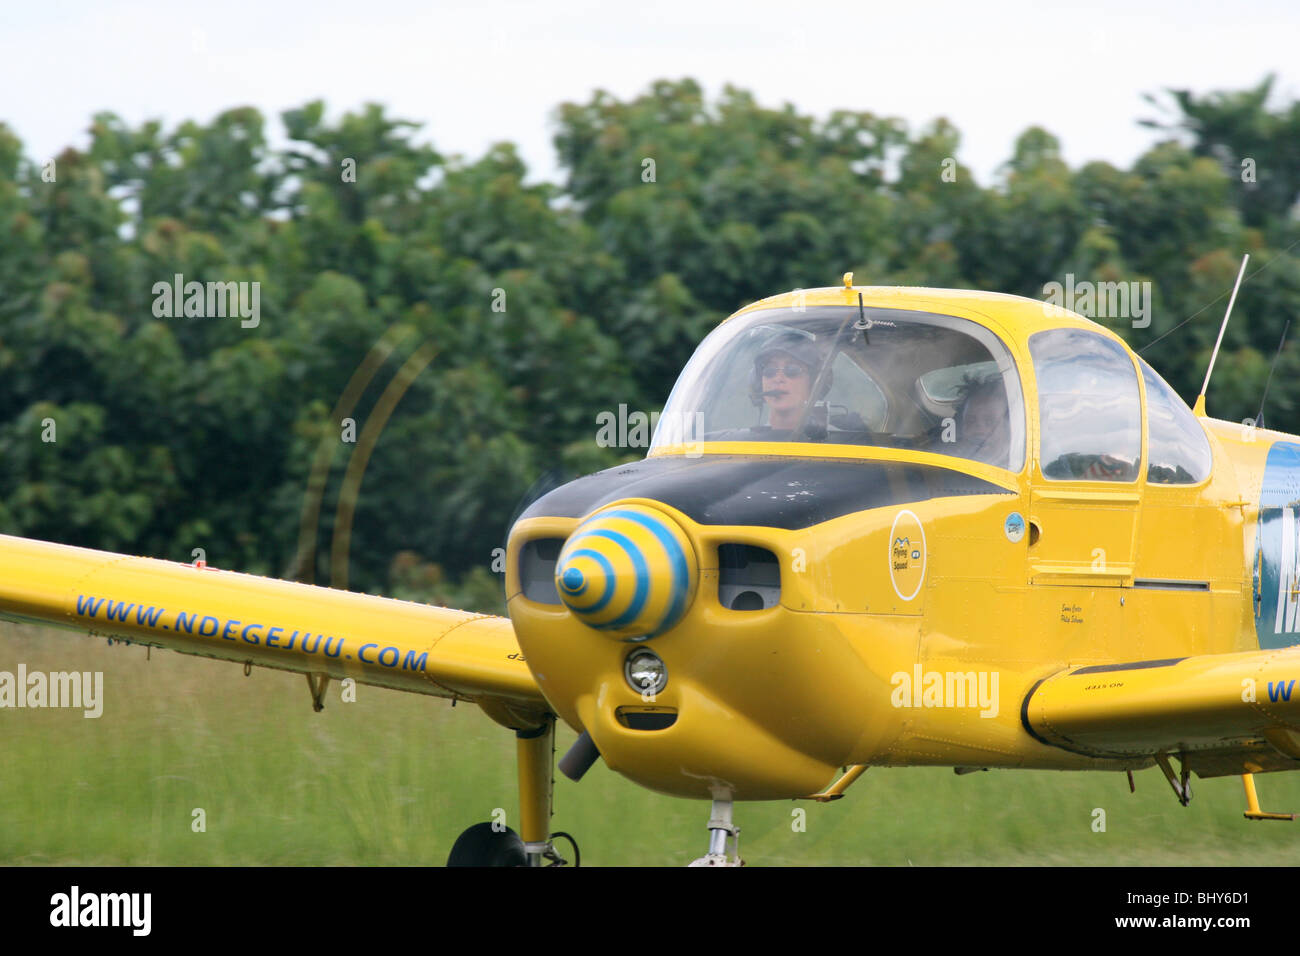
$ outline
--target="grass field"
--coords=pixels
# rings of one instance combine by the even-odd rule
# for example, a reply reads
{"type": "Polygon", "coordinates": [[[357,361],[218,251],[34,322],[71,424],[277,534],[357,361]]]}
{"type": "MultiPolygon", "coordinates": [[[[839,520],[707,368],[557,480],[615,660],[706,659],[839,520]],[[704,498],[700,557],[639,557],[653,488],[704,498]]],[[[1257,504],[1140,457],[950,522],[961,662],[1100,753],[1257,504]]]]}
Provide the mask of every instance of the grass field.
{"type": "MultiPolygon", "coordinates": [[[[220,663],[136,646],[112,645],[71,632],[0,623],[0,671],[103,671],[104,715],[87,720],[78,709],[0,709],[0,862],[8,864],[441,865],[459,831],[503,808],[512,824],[517,814],[513,737],[472,706],[359,686],[355,703],[342,703],[335,683],[323,713],[313,713],[304,677],[220,663]],[[206,832],[192,831],[195,807],[206,812],[206,832]]],[[[1300,860],[1300,823],[1247,822],[1239,777],[1194,782],[1192,806],[1180,807],[1157,769],[1141,772],[1132,796],[1122,774],[991,772],[957,777],[948,769],[869,770],[837,804],[779,802],[738,805],[742,854],[751,865],[886,864],[1293,865],[1300,860]],[[796,806],[807,809],[805,832],[792,828],[796,806]],[[1095,807],[1106,811],[1106,832],[1092,830],[1095,807]]],[[[585,865],[680,865],[705,852],[708,805],[646,792],[598,764],[580,784],[557,778],[554,826],[578,837],[585,865]]],[[[1300,774],[1257,776],[1264,809],[1300,812],[1300,774]]],[[[561,754],[575,735],[562,727],[558,743],[561,754]]]]}

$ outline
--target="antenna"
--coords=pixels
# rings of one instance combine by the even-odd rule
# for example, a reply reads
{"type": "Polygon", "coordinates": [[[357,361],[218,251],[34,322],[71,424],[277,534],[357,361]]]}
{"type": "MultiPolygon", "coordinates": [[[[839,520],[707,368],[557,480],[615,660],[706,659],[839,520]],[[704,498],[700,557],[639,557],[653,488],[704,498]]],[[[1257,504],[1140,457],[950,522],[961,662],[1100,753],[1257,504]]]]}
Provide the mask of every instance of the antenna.
{"type": "Polygon", "coordinates": [[[1288,319],[1285,325],[1279,344],[1278,348],[1270,368],[1258,413],[1255,420],[1255,425],[1258,429],[1264,427],[1263,421],[1264,407],[1275,368],[1282,352],[1286,337],[1289,330],[1290,320],[1288,319]]]}
{"type": "Polygon", "coordinates": [[[1209,382],[1230,316],[1244,273],[1250,254],[1245,254],[1232,292],[1211,358],[1204,383],[1196,401],[1193,411],[1195,415],[1206,416],[1205,403],[1205,397],[1209,382]]]}

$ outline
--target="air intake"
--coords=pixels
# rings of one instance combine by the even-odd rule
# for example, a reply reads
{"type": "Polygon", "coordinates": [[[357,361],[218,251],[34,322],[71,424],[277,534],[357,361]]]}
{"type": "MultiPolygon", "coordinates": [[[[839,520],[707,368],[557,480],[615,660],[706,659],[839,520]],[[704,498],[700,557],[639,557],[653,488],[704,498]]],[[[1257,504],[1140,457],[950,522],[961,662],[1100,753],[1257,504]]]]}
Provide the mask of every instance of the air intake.
{"type": "Polygon", "coordinates": [[[718,594],[720,603],[731,610],[754,611],[775,607],[780,602],[780,565],[775,554],[764,548],[743,544],[724,544],[719,547],[719,573],[718,594]]]}
{"type": "Polygon", "coordinates": [[[529,600],[542,604],[562,605],[555,583],[555,566],[565,539],[557,538],[538,538],[526,542],[521,549],[519,569],[521,586],[524,596],[529,600]]]}

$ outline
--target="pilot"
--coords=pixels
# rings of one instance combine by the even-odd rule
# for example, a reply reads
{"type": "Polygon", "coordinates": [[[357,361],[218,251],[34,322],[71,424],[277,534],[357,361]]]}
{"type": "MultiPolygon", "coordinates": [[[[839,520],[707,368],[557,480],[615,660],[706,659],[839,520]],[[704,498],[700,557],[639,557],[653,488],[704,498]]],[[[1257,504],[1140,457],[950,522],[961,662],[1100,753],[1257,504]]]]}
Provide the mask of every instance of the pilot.
{"type": "MultiPolygon", "coordinates": [[[[806,430],[824,432],[824,423],[815,422],[807,412],[814,380],[825,361],[817,346],[806,336],[791,330],[776,333],[766,341],[756,357],[750,383],[750,396],[756,405],[765,405],[768,413],[768,424],[771,429],[781,431],[793,430],[804,418],[806,430]]],[[[818,389],[819,395],[824,396],[830,389],[830,372],[827,368],[818,389]]]]}
{"type": "Polygon", "coordinates": [[[1003,382],[996,378],[967,383],[963,390],[965,399],[958,417],[955,443],[934,449],[940,452],[979,461],[1000,467],[1007,467],[1009,448],[1009,412],[1003,382]]]}

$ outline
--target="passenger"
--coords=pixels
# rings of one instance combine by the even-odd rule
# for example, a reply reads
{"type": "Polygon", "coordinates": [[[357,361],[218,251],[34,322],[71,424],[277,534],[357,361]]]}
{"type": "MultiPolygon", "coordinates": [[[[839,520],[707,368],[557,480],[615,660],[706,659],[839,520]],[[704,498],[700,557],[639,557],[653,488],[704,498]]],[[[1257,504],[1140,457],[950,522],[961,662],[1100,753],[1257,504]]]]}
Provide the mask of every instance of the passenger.
{"type": "Polygon", "coordinates": [[[964,387],[965,400],[958,417],[955,443],[934,448],[941,453],[950,454],[1005,468],[1009,458],[1009,414],[1004,385],[1000,379],[995,378],[979,382],[971,382],[964,387]]]}

